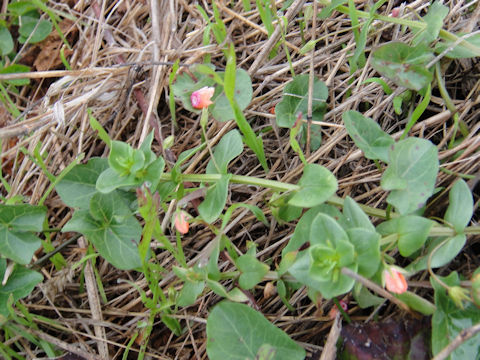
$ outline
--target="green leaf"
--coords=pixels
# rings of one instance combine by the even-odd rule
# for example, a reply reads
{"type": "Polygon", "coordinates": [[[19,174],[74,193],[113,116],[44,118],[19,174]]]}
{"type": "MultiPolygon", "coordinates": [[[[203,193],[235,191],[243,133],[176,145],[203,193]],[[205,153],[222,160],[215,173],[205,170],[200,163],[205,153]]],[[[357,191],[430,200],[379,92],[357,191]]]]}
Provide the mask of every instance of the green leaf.
{"type": "MultiPolygon", "coordinates": [[[[0,70],[0,74],[24,73],[25,73],[30,71],[30,67],[26,66],[27,65],[16,64],[12,64],[0,70]]],[[[5,82],[12,85],[17,86],[22,86],[27,85],[30,83],[30,79],[26,78],[22,79],[16,79],[6,80],[5,82]]]]}
{"type": "Polygon", "coordinates": [[[375,228],[365,213],[361,208],[351,197],[347,196],[344,202],[343,212],[348,228],[361,228],[375,232],[375,228]]]}
{"type": "Polygon", "coordinates": [[[445,214],[445,221],[453,225],[454,228],[457,233],[462,233],[470,221],[473,213],[473,198],[469,188],[463,179],[461,179],[455,183],[449,193],[449,205],[445,214]]]}
{"type": "Polygon", "coordinates": [[[304,172],[298,183],[301,189],[297,191],[288,202],[289,205],[300,207],[313,207],[322,203],[329,199],[333,195],[334,195],[338,187],[336,179],[334,175],[329,170],[322,166],[317,164],[307,164],[304,168],[304,172]]]}
{"type": "Polygon", "coordinates": [[[180,324],[178,319],[170,317],[164,312],[160,317],[162,322],[167,326],[170,331],[177,336],[180,336],[182,333],[182,328],[180,324]]]}
{"type": "Polygon", "coordinates": [[[236,360],[254,359],[256,355],[263,345],[267,344],[274,348],[276,352],[275,360],[289,360],[304,359],[306,355],[304,350],[292,340],[281,330],[273,325],[260,313],[243,304],[233,303],[224,301],[214,307],[209,316],[207,322],[207,355],[210,360],[222,360],[227,359],[236,360]]]}
{"type": "Polygon", "coordinates": [[[407,291],[401,294],[394,294],[394,296],[401,300],[406,304],[412,309],[421,313],[424,315],[429,316],[435,313],[436,309],[435,305],[430,302],[422,297],[415,294],[409,291],[407,291]]]}
{"type": "Polygon", "coordinates": [[[313,220],[321,211],[320,206],[318,206],[308,210],[300,219],[295,227],[295,229],[292,237],[289,241],[287,245],[282,251],[282,259],[288,253],[296,251],[306,243],[310,241],[310,232],[311,224],[313,220]]]}
{"type": "Polygon", "coordinates": [[[120,176],[117,171],[111,168],[107,168],[106,170],[101,173],[97,180],[96,185],[96,191],[103,193],[109,193],[121,187],[132,187],[141,184],[135,176],[134,174],[120,176]]]}
{"type": "Polygon", "coordinates": [[[29,264],[34,253],[41,246],[41,240],[32,233],[42,231],[46,215],[46,211],[45,207],[28,205],[24,204],[20,205],[6,205],[0,204],[0,254],[20,264],[29,264]]]}
{"type": "Polygon", "coordinates": [[[384,236],[392,234],[398,234],[398,248],[401,255],[405,257],[409,256],[421,248],[424,244],[434,223],[433,221],[423,217],[413,215],[409,215],[392,219],[382,223],[377,227],[377,231],[384,236]]]}
{"type": "Polygon", "coordinates": [[[417,46],[415,45],[422,44],[428,45],[432,42],[437,39],[439,33],[443,26],[443,22],[449,11],[449,8],[443,5],[439,1],[435,1],[430,7],[427,14],[421,19],[426,23],[426,27],[420,30],[411,29],[415,35],[411,45],[417,46]]]}
{"type": "Polygon", "coordinates": [[[206,172],[208,174],[213,174],[217,173],[226,174],[228,165],[231,161],[243,152],[243,144],[241,136],[238,130],[234,129],[229,132],[223,136],[219,143],[215,148],[213,156],[216,162],[211,159],[207,165],[206,172]],[[219,166],[218,171],[215,166],[215,163],[219,166]]]}
{"type": "Polygon", "coordinates": [[[341,5],[345,4],[349,0],[332,0],[326,5],[318,15],[319,18],[322,19],[327,19],[335,9],[336,8],[341,5]]]}
{"type": "Polygon", "coordinates": [[[34,10],[38,9],[32,1],[16,1],[18,2],[9,3],[7,7],[8,11],[17,16],[21,16],[33,10],[34,10]]]}
{"type": "Polygon", "coordinates": [[[197,298],[203,291],[205,287],[205,281],[197,281],[187,280],[184,284],[176,301],[176,305],[183,307],[189,306],[194,304],[197,298]]]}
{"type": "MultiPolygon", "coordinates": [[[[276,105],[275,110],[277,124],[279,127],[292,128],[299,113],[307,114],[308,108],[308,92],[309,76],[306,74],[296,76],[290,83],[288,83],[285,87],[282,100],[276,105]]],[[[312,120],[317,121],[321,121],[326,110],[326,100],[328,97],[328,90],[325,83],[315,78],[314,80],[312,110],[312,120]]]]}
{"type": "Polygon", "coordinates": [[[0,26],[0,56],[4,56],[8,54],[12,51],[14,46],[13,39],[9,31],[5,26],[1,25],[0,26]]]}
{"type": "MultiPolygon", "coordinates": [[[[459,335],[461,331],[466,329],[480,322],[480,312],[476,306],[470,303],[466,304],[464,309],[458,308],[449,296],[443,287],[431,277],[430,279],[435,291],[435,304],[437,308],[432,317],[432,349],[434,357],[445,347],[450,344],[455,337],[459,335]]],[[[464,342],[451,353],[450,360],[478,359],[480,352],[480,335],[478,332],[475,336],[464,342]]],[[[449,276],[438,278],[448,286],[460,286],[460,281],[456,272],[452,272],[449,276]]]]}
{"type": "Polygon", "coordinates": [[[108,158],[108,162],[111,168],[117,172],[120,176],[124,176],[129,175],[132,171],[131,169],[134,164],[134,149],[128,144],[124,142],[120,141],[112,141],[110,153],[108,158]]]}
{"type": "MultiPolygon", "coordinates": [[[[355,260],[354,247],[350,242],[347,234],[337,222],[334,218],[322,213],[313,214],[315,215],[308,215],[310,222],[302,224],[303,229],[300,229],[300,239],[310,241],[310,247],[306,250],[302,251],[298,254],[295,262],[288,270],[291,275],[299,282],[316,291],[320,292],[322,296],[328,299],[341,295],[351,290],[355,281],[351,278],[340,273],[342,267],[347,267],[356,273],[358,266],[355,260]]],[[[290,247],[288,251],[296,250],[290,247]]],[[[298,224],[294,235],[297,234],[298,224]]],[[[297,244],[302,241],[294,240],[297,244]]]]}
{"type": "MultiPolygon", "coordinates": [[[[246,71],[242,69],[236,69],[234,80],[235,79],[234,98],[241,110],[243,110],[250,104],[253,95],[252,84],[250,77],[246,71]]],[[[211,107],[211,115],[218,121],[224,122],[235,119],[235,113],[225,93],[221,93],[218,97],[214,98],[214,103],[211,107]]],[[[219,74],[222,76],[225,74],[221,73],[219,74]]],[[[226,82],[224,86],[228,86],[226,82]]]]}
{"type": "Polygon", "coordinates": [[[231,174],[227,175],[224,175],[215,183],[208,188],[204,201],[199,205],[198,210],[201,216],[206,223],[211,223],[218,219],[224,208],[226,203],[228,192],[228,186],[231,176],[231,174]]]}
{"type": "MultiPolygon", "coordinates": [[[[0,285],[0,315],[8,316],[8,310],[7,303],[10,296],[12,294],[14,303],[18,300],[25,297],[30,294],[34,287],[43,280],[43,276],[37,272],[26,268],[17,264],[15,264],[12,272],[8,278],[8,280],[5,285],[0,285]]],[[[6,259],[0,258],[0,279],[3,279],[6,271],[6,259]]]]}
{"type": "Polygon", "coordinates": [[[355,251],[355,260],[358,265],[358,273],[367,278],[372,277],[377,271],[380,264],[380,235],[373,230],[364,228],[351,228],[347,230],[350,242],[353,244],[355,251]]]}
{"type": "Polygon", "coordinates": [[[384,80],[378,77],[372,77],[367,79],[362,82],[362,85],[365,84],[374,82],[382,86],[382,88],[386,95],[390,95],[394,92],[393,91],[384,80]]]}
{"type": "Polygon", "coordinates": [[[385,301],[384,300],[384,299],[375,295],[374,295],[365,287],[361,284],[360,283],[356,283],[353,290],[353,295],[358,305],[362,308],[367,308],[369,307],[378,305],[385,301]]]}
{"type": "Polygon", "coordinates": [[[236,68],[236,57],[234,47],[232,42],[230,45],[227,55],[227,63],[225,71],[224,82],[224,89],[225,95],[229,101],[233,100],[235,94],[234,92],[235,88],[236,68]]]}
{"type": "Polygon", "coordinates": [[[253,255],[246,254],[239,257],[236,262],[236,267],[240,270],[241,274],[239,278],[239,283],[240,287],[246,290],[251,289],[264,279],[262,278],[267,274],[269,270],[269,266],[263,263],[256,259],[253,255]]]}
{"type": "Polygon", "coordinates": [[[93,244],[100,254],[104,258],[117,268],[127,270],[142,267],[138,250],[138,245],[142,231],[141,227],[136,219],[132,214],[120,195],[115,192],[108,194],[97,193],[91,197],[91,209],[95,211],[92,215],[89,210],[77,210],[70,221],[63,227],[62,232],[73,231],[83,234],[93,244]]]}
{"type": "Polygon", "coordinates": [[[275,359],[276,351],[275,347],[274,347],[269,344],[263,344],[258,351],[256,355],[255,360],[273,360],[275,359]]]}
{"type": "Polygon", "coordinates": [[[23,22],[19,29],[19,34],[22,36],[18,39],[20,43],[24,43],[28,40],[29,43],[36,43],[41,41],[45,39],[52,31],[52,23],[48,20],[38,19],[23,17],[28,19],[23,22]]]}
{"type": "Polygon", "coordinates": [[[147,168],[140,172],[141,177],[137,172],[137,185],[141,185],[146,182],[151,190],[155,190],[158,185],[165,166],[165,162],[162,157],[158,157],[146,167],[147,168]]]}
{"type": "Polygon", "coordinates": [[[433,59],[433,55],[428,48],[423,46],[411,47],[404,43],[400,42],[391,42],[381,46],[374,51],[371,60],[372,67],[381,74],[394,82],[399,86],[418,91],[425,87],[432,81],[433,77],[432,73],[425,67],[428,62],[433,59]]]}
{"type": "Polygon", "coordinates": [[[91,158],[87,164],[77,165],[56,185],[55,189],[62,200],[67,206],[77,208],[88,209],[89,207],[91,197],[97,192],[96,187],[97,180],[101,173],[108,168],[108,161],[104,158],[91,158]]]}
{"type": "Polygon", "coordinates": [[[373,120],[364,116],[358,112],[352,110],[344,113],[342,116],[346,129],[349,135],[353,140],[359,149],[364,153],[365,157],[372,160],[376,160],[378,159],[388,163],[389,160],[388,155],[390,149],[394,142],[393,138],[383,131],[379,125],[373,120]]]}
{"type": "MultiPolygon", "coordinates": [[[[467,58],[471,58],[480,56],[480,34],[475,34],[464,39],[458,44],[454,46],[456,40],[444,40],[436,44],[435,48],[435,52],[442,53],[454,45],[453,49],[447,52],[445,56],[454,59],[467,58]]],[[[458,36],[463,36],[466,34],[459,33],[458,36]]]]}
{"type": "Polygon", "coordinates": [[[384,173],[381,180],[381,186],[386,190],[392,190],[386,201],[395,207],[403,215],[413,212],[423,207],[426,201],[433,193],[434,188],[439,166],[438,153],[437,149],[432,143],[427,140],[418,138],[407,138],[396,143],[391,150],[389,154],[389,166],[384,173]]]}
{"type": "Polygon", "coordinates": [[[407,266],[406,270],[411,273],[419,272],[428,268],[428,260],[431,254],[437,246],[444,242],[445,243],[438,248],[432,256],[430,264],[431,268],[437,268],[448,264],[461,252],[466,242],[466,237],[464,234],[460,234],[447,239],[443,238],[437,238],[430,242],[426,251],[425,251],[423,256],[419,256],[416,260],[407,266]]]}
{"type": "Polygon", "coordinates": [[[244,135],[244,141],[247,146],[254,152],[258,159],[264,171],[268,172],[268,166],[267,164],[263,146],[263,142],[260,136],[258,138],[255,133],[246,119],[241,109],[237,103],[235,98],[230,104],[234,110],[235,116],[235,120],[238,127],[244,135]]]}

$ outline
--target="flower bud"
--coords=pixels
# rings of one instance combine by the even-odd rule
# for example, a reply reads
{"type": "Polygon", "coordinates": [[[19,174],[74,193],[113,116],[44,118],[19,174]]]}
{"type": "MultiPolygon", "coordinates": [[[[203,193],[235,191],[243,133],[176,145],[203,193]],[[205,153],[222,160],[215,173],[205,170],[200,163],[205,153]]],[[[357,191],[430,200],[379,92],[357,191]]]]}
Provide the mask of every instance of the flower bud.
{"type": "Polygon", "coordinates": [[[402,273],[393,267],[391,267],[384,270],[383,273],[386,288],[390,291],[397,294],[401,294],[407,291],[408,285],[405,278],[402,273]]]}
{"type": "Polygon", "coordinates": [[[448,294],[449,296],[453,301],[457,307],[463,309],[463,301],[470,301],[470,299],[467,294],[468,294],[468,290],[463,288],[459,286],[453,286],[448,289],[448,294]]]}
{"type": "Polygon", "coordinates": [[[177,211],[174,216],[174,223],[175,227],[181,234],[185,234],[188,233],[189,229],[189,224],[187,220],[188,214],[184,211],[177,211]]]}
{"type": "Polygon", "coordinates": [[[200,89],[193,92],[190,97],[192,106],[196,109],[201,109],[206,108],[213,103],[211,100],[215,90],[213,87],[204,87],[200,89]]]}

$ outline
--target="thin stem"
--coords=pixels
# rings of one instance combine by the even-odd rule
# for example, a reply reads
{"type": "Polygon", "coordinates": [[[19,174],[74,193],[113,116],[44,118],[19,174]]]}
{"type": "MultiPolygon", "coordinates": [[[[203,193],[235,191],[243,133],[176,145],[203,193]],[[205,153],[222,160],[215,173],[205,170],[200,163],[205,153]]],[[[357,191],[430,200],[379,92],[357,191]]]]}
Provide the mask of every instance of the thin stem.
{"type": "MultiPolygon", "coordinates": [[[[265,188],[269,188],[275,191],[290,192],[297,191],[301,189],[300,185],[286,183],[278,181],[258,178],[256,177],[237,175],[232,175],[230,181],[237,184],[243,184],[253,186],[259,186],[265,188]]],[[[182,174],[182,180],[190,182],[214,182],[219,181],[222,175],[220,174],[182,174]]],[[[363,211],[370,216],[382,219],[387,219],[387,214],[385,210],[377,209],[363,204],[359,204],[363,211]]],[[[448,227],[444,227],[439,225],[433,227],[430,231],[430,236],[453,236],[456,234],[454,230],[448,227]]],[[[344,199],[334,195],[325,202],[340,207],[344,207],[344,199]]],[[[472,226],[464,229],[465,235],[480,234],[480,226],[472,226]]],[[[169,173],[164,173],[160,176],[162,181],[172,181],[172,175],[169,173]]],[[[390,213],[390,218],[400,217],[400,215],[394,212],[390,213]]]]}
{"type": "Polygon", "coordinates": [[[363,277],[351,270],[345,267],[340,270],[342,274],[350,277],[359,282],[366,287],[372,290],[378,294],[394,303],[404,310],[411,313],[411,309],[403,302],[375,283],[368,279],[363,277]]]}

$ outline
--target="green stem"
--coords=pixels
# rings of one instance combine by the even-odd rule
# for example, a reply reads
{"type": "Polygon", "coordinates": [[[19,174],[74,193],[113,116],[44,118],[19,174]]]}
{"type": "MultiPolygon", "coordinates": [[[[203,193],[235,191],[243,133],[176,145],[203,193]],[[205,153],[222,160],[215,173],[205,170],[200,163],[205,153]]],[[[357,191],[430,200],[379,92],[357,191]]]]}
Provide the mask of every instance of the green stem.
{"type": "MultiPolygon", "coordinates": [[[[275,191],[289,192],[301,190],[300,185],[291,184],[273,180],[264,179],[248,176],[236,175],[232,175],[230,180],[232,183],[249,185],[254,186],[259,186],[265,188],[269,188],[275,191]]],[[[222,176],[221,174],[182,174],[182,180],[189,182],[218,182],[222,176]]],[[[387,212],[384,210],[378,209],[365,205],[359,204],[359,205],[365,213],[371,216],[383,219],[387,219],[387,212]]],[[[430,236],[453,236],[456,234],[453,229],[439,225],[432,228],[430,232],[430,236]]],[[[326,201],[329,204],[343,208],[344,204],[344,199],[334,195],[326,201]]],[[[473,226],[465,228],[464,233],[467,235],[476,234],[480,234],[480,226],[473,226]]],[[[172,175],[169,173],[163,173],[161,176],[161,181],[172,181],[172,175]]],[[[400,217],[400,215],[396,213],[391,213],[390,218],[400,217]]]]}

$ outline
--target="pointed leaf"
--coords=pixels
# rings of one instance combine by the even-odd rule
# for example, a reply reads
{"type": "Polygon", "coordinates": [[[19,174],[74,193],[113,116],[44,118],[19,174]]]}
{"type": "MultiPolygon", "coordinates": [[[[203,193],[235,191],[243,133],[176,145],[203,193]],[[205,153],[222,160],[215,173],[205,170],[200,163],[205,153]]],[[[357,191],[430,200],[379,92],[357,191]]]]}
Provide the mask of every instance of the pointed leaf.
{"type": "Polygon", "coordinates": [[[247,306],[247,305],[224,301],[214,307],[209,316],[207,322],[207,356],[211,360],[239,359],[237,360],[253,359],[264,344],[268,344],[275,349],[276,353],[275,359],[280,360],[297,360],[304,359],[306,354],[304,350],[292,340],[281,330],[272,324],[260,313],[247,306]]]}
{"type": "Polygon", "coordinates": [[[444,5],[439,1],[435,1],[430,7],[427,14],[421,19],[426,23],[426,28],[419,30],[412,30],[416,34],[411,44],[415,46],[421,44],[429,45],[432,42],[437,39],[439,33],[443,26],[443,22],[449,11],[449,8],[444,5]]]}
{"type": "Polygon", "coordinates": [[[346,129],[350,136],[354,141],[357,146],[364,154],[366,158],[373,160],[381,160],[384,162],[388,162],[388,155],[390,148],[394,143],[393,138],[383,131],[379,125],[373,120],[364,116],[356,111],[348,111],[342,115],[342,116],[346,129]]]}
{"type": "MultiPolygon", "coordinates": [[[[235,73],[235,79],[234,98],[241,110],[243,110],[250,104],[253,95],[252,84],[250,77],[246,71],[242,69],[237,69],[235,73]]],[[[214,104],[212,105],[211,112],[212,116],[218,121],[224,122],[235,119],[235,114],[227,97],[223,92],[219,96],[214,99],[214,104]]]]}
{"type": "Polygon", "coordinates": [[[269,270],[269,266],[263,263],[258,260],[252,255],[245,254],[239,257],[236,262],[236,267],[240,270],[241,274],[239,278],[239,283],[240,287],[246,290],[251,289],[264,279],[262,278],[267,274],[269,270]]]}
{"type": "Polygon", "coordinates": [[[241,136],[238,130],[232,130],[224,135],[217,146],[215,148],[213,156],[215,160],[214,164],[212,158],[207,165],[206,172],[208,174],[212,174],[216,173],[227,174],[227,168],[229,163],[243,152],[243,144],[241,136]],[[215,164],[220,167],[217,171],[215,164]]]}
{"type": "Polygon", "coordinates": [[[345,198],[343,211],[348,228],[361,228],[372,231],[375,231],[375,228],[365,213],[361,208],[351,197],[348,196],[345,198]]]}
{"type": "Polygon", "coordinates": [[[92,197],[91,206],[94,210],[97,219],[93,217],[89,210],[77,210],[70,221],[63,227],[62,232],[75,231],[83,234],[93,244],[100,254],[104,258],[117,268],[127,270],[140,267],[141,263],[138,249],[141,233],[141,227],[124,202],[121,196],[114,192],[109,194],[102,194],[98,193],[92,197]]]}
{"type": "Polygon", "coordinates": [[[377,231],[384,236],[392,234],[398,234],[398,245],[399,251],[402,256],[409,256],[419,249],[423,246],[434,223],[435,222],[423,217],[410,215],[396,218],[390,220],[382,223],[377,227],[377,231]]]}
{"type": "Polygon", "coordinates": [[[301,189],[297,191],[288,202],[289,205],[300,207],[313,207],[322,203],[329,199],[333,195],[334,195],[338,187],[336,179],[334,175],[329,170],[322,166],[317,164],[307,164],[304,169],[304,173],[298,183],[301,189]]]}
{"type": "Polygon", "coordinates": [[[46,215],[46,210],[44,207],[28,205],[24,204],[20,205],[6,205],[0,204],[0,254],[20,264],[29,264],[34,253],[41,246],[41,240],[32,232],[38,232],[42,230],[46,215]]]}
{"type": "MultiPolygon", "coordinates": [[[[43,280],[43,276],[37,272],[26,268],[15,263],[13,270],[4,286],[0,283],[0,315],[7,316],[8,312],[7,303],[10,295],[13,295],[13,299],[14,303],[18,300],[25,297],[30,294],[34,287],[43,280]]],[[[6,259],[0,259],[0,279],[3,279],[6,271],[6,259]]]]}
{"type": "Polygon", "coordinates": [[[426,201],[433,193],[436,179],[439,167],[438,152],[436,147],[430,142],[424,139],[416,138],[408,138],[395,144],[389,154],[389,166],[382,176],[381,185],[385,190],[392,190],[387,199],[388,203],[396,207],[400,214],[406,214],[411,213],[423,207],[426,201]]]}
{"type": "Polygon", "coordinates": [[[97,192],[96,187],[97,180],[101,173],[108,168],[108,163],[107,159],[101,158],[91,158],[87,164],[77,165],[55,186],[56,191],[66,205],[70,207],[88,209],[91,197],[97,192]]]}
{"type": "Polygon", "coordinates": [[[458,180],[449,192],[449,205],[445,214],[445,221],[453,225],[456,232],[461,233],[468,224],[469,223],[473,213],[473,198],[470,189],[464,180],[458,180]]]}
{"type": "Polygon", "coordinates": [[[433,80],[433,74],[424,66],[433,58],[433,54],[429,52],[428,48],[422,46],[415,48],[401,42],[391,42],[381,46],[374,51],[371,61],[372,67],[381,74],[395,82],[399,86],[418,91],[428,85],[433,80]]]}
{"type": "Polygon", "coordinates": [[[211,223],[218,219],[224,208],[226,203],[228,192],[228,186],[231,176],[232,175],[223,175],[217,182],[209,186],[204,201],[199,205],[198,210],[201,216],[207,223],[211,223]]]}

